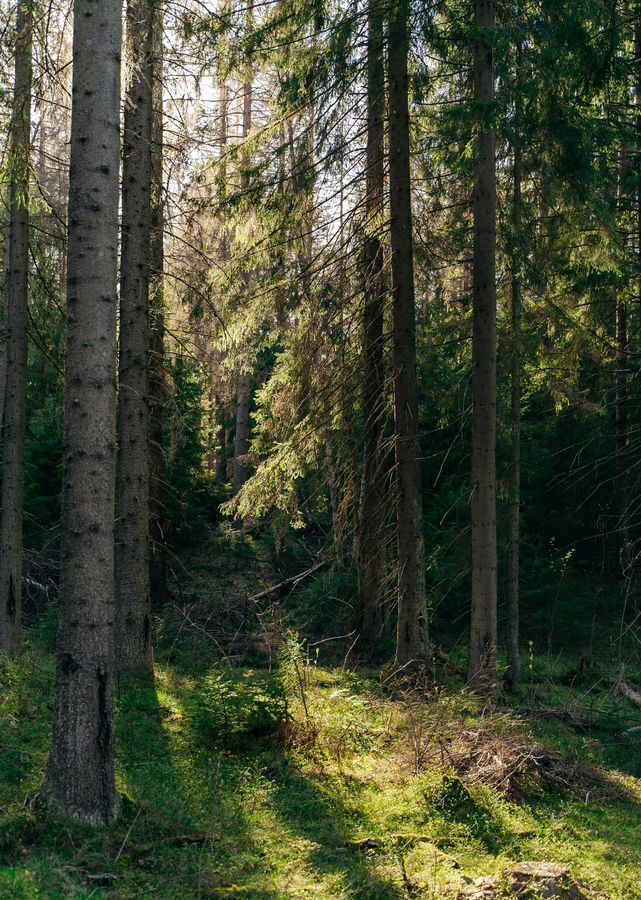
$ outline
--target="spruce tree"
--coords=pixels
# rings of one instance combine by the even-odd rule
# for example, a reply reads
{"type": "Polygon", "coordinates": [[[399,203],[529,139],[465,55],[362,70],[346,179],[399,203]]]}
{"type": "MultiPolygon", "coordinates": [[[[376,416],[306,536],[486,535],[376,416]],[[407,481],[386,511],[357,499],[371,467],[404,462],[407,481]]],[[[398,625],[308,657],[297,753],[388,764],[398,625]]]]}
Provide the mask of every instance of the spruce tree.
{"type": "Polygon", "coordinates": [[[51,744],[42,797],[48,808],[100,826],[108,824],[116,818],[114,702],[115,645],[114,546],[116,422],[116,338],[120,112],[121,5],[115,0],[76,0],[74,11],[72,121],[68,224],[68,257],[62,545],[59,622],[56,655],[56,692],[51,744]]]}
{"type": "Polygon", "coordinates": [[[0,647],[6,650],[15,650],[20,642],[23,553],[23,500],[25,469],[25,448],[27,384],[29,264],[29,213],[32,77],[33,8],[31,0],[19,0],[17,5],[14,43],[15,67],[14,90],[9,139],[9,217],[6,289],[6,378],[4,387],[2,429],[4,451],[2,463],[2,485],[0,523],[0,647]]]}

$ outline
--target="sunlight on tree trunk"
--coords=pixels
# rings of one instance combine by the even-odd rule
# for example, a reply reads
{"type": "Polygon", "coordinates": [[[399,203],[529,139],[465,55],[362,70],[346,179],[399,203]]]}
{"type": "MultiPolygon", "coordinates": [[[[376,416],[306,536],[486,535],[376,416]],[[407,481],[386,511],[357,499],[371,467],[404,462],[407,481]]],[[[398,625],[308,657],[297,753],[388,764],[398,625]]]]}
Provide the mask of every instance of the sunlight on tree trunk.
{"type": "Polygon", "coordinates": [[[120,130],[121,6],[116,0],[76,0],[74,11],[74,55],[68,246],[67,344],[62,539],[62,563],[56,667],[56,694],[51,746],[42,797],[49,807],[90,823],[106,825],[116,818],[114,715],[114,615],[114,542],[116,419],[116,320],[120,130]]]}
{"type": "Polygon", "coordinates": [[[396,662],[399,666],[427,659],[428,644],[423,533],[416,363],[416,338],[410,167],[408,88],[408,0],[402,0],[391,9],[388,36],[389,100],[389,174],[392,271],[394,391],[397,509],[398,607],[396,662]]]}
{"type": "Polygon", "coordinates": [[[476,27],[479,33],[475,49],[474,76],[474,98],[479,110],[477,143],[478,171],[474,192],[473,361],[472,511],[472,592],[470,657],[468,677],[471,684],[481,690],[495,691],[497,680],[497,559],[496,536],[496,276],[496,185],[494,131],[492,122],[494,89],[492,33],[494,26],[494,0],[476,0],[476,27]]]}

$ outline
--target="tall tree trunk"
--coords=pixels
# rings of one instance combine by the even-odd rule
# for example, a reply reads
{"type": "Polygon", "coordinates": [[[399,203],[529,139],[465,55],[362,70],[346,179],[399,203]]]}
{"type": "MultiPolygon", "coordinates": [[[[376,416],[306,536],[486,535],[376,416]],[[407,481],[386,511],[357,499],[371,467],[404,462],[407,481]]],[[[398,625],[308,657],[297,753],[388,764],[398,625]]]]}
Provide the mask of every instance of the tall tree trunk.
{"type": "Polygon", "coordinates": [[[391,6],[388,35],[390,231],[392,256],[393,345],[396,473],[397,499],[398,607],[396,663],[401,666],[428,656],[428,642],[422,510],[421,477],[419,457],[414,280],[410,168],[408,82],[408,0],[401,0],[391,6]]]}
{"type": "MultiPolygon", "coordinates": [[[[249,470],[246,457],[249,451],[249,436],[250,432],[249,409],[251,394],[251,375],[247,372],[241,370],[237,376],[236,417],[233,466],[232,471],[232,485],[233,495],[237,494],[248,478],[249,470]]],[[[243,86],[243,107],[242,136],[244,140],[248,137],[252,126],[252,78],[250,70],[243,86]]],[[[244,275],[244,280],[247,286],[251,277],[248,271],[244,275]]],[[[251,18],[252,10],[251,1],[247,12],[251,18]]],[[[246,153],[243,155],[246,161],[246,153]]]]}
{"type": "MultiPolygon", "coordinates": [[[[631,552],[629,518],[629,489],[628,380],[629,355],[628,338],[628,312],[626,294],[628,288],[625,284],[618,290],[616,299],[615,322],[616,355],[615,364],[615,470],[616,484],[615,495],[619,561],[623,574],[629,574],[631,562],[631,552]]],[[[623,141],[619,153],[619,174],[618,195],[620,227],[625,233],[625,181],[628,174],[628,149],[623,141]]],[[[622,237],[622,250],[625,251],[627,240],[622,237]]]]}
{"type": "Polygon", "coordinates": [[[20,640],[22,569],[22,547],[25,431],[26,427],[28,281],[29,261],[29,174],[30,164],[33,8],[31,2],[20,1],[17,5],[15,43],[15,72],[14,95],[9,144],[10,209],[9,216],[6,324],[7,332],[5,398],[3,429],[4,451],[2,471],[2,508],[0,516],[0,647],[14,651],[20,640]]]}
{"type": "Polygon", "coordinates": [[[497,652],[497,579],[495,451],[496,429],[496,296],[495,273],[496,231],[496,187],[494,129],[488,119],[492,112],[493,96],[493,53],[491,32],[494,27],[494,0],[476,0],[476,27],[478,36],[475,48],[474,71],[474,98],[478,109],[477,136],[478,173],[474,190],[473,358],[472,513],[472,590],[469,677],[471,683],[479,689],[493,691],[496,686],[497,652]]]}
{"type": "MultiPolygon", "coordinates": [[[[638,14],[635,19],[633,31],[635,64],[634,71],[635,125],[636,136],[635,147],[637,155],[637,166],[641,151],[641,21],[638,14]]],[[[636,305],[637,309],[641,309],[641,182],[638,182],[636,192],[636,240],[637,244],[636,305]]],[[[638,529],[634,529],[633,535],[630,536],[630,566],[635,572],[638,567],[639,556],[638,529]]],[[[634,345],[634,340],[628,343],[628,354],[627,365],[630,370],[632,357],[630,350],[636,355],[639,347],[634,345]]],[[[630,372],[632,380],[638,378],[639,369],[637,361],[634,366],[634,370],[630,372]]],[[[641,13],[641,4],[637,3],[634,10],[641,13]]]]}
{"type": "Polygon", "coordinates": [[[6,320],[7,312],[6,308],[7,294],[7,275],[9,267],[9,225],[7,221],[0,230],[2,273],[0,303],[0,432],[3,428],[5,392],[7,367],[7,347],[6,320]]]}
{"type": "Polygon", "coordinates": [[[365,286],[363,332],[364,373],[363,412],[365,424],[363,474],[360,510],[361,516],[360,537],[361,607],[361,639],[369,645],[380,635],[383,624],[384,580],[385,574],[384,509],[385,498],[383,461],[384,415],[385,411],[383,337],[384,307],[383,249],[380,238],[384,205],[384,131],[385,79],[383,58],[384,36],[383,10],[378,0],[369,0],[368,11],[367,73],[366,234],[364,250],[365,286]]]}
{"type": "Polygon", "coordinates": [[[65,428],[62,531],[63,536],[54,721],[48,765],[42,796],[49,806],[87,822],[106,825],[116,818],[113,685],[115,662],[114,631],[114,549],[116,406],[116,330],[120,116],[121,5],[119,0],[75,0],[74,11],[72,119],[68,231],[67,350],[65,385],[65,428]]]}
{"type": "MultiPolygon", "coordinates": [[[[508,666],[505,676],[505,684],[508,689],[516,688],[520,677],[519,632],[520,608],[520,520],[521,438],[521,321],[522,279],[521,264],[522,253],[521,242],[521,227],[522,215],[521,202],[522,156],[520,136],[517,132],[513,149],[512,245],[511,252],[511,297],[512,331],[510,430],[511,434],[509,489],[507,575],[508,617],[507,649],[508,655],[508,666]]],[[[517,129],[519,124],[517,103],[517,129]]]]}
{"type": "Polygon", "coordinates": [[[251,378],[246,372],[239,372],[237,386],[235,432],[232,483],[233,495],[237,494],[248,478],[248,467],[246,457],[249,450],[249,413],[251,378]]]}
{"type": "MultiPolygon", "coordinates": [[[[228,413],[227,392],[220,369],[226,355],[224,350],[216,349],[215,354],[216,366],[212,377],[216,379],[214,389],[215,403],[214,420],[216,443],[215,457],[216,479],[220,485],[226,484],[228,480],[227,464],[228,460],[227,435],[227,421],[228,413]]],[[[219,202],[223,202],[225,198],[227,174],[228,106],[228,89],[225,80],[221,79],[219,83],[219,169],[218,186],[219,202]]],[[[227,228],[223,225],[220,235],[219,248],[220,265],[224,267],[229,257],[229,237],[227,228]]]]}
{"type": "Polygon", "coordinates": [[[153,0],[129,0],[127,7],[127,51],[129,78],[125,99],[122,189],[122,230],[120,308],[118,447],[116,491],[116,645],[118,666],[121,671],[150,676],[153,671],[151,636],[148,535],[149,531],[149,490],[148,365],[150,349],[149,320],[149,265],[152,165],[153,36],[155,13],[153,0]]]}
{"type": "Polygon", "coordinates": [[[149,265],[150,291],[149,413],[149,574],[151,602],[157,607],[161,607],[166,598],[166,546],[164,526],[164,501],[165,467],[163,417],[166,387],[164,338],[165,332],[163,276],[164,260],[163,106],[163,40],[164,36],[162,0],[156,0],[153,39],[152,114],[151,143],[151,172],[152,176],[151,195],[149,265]]]}

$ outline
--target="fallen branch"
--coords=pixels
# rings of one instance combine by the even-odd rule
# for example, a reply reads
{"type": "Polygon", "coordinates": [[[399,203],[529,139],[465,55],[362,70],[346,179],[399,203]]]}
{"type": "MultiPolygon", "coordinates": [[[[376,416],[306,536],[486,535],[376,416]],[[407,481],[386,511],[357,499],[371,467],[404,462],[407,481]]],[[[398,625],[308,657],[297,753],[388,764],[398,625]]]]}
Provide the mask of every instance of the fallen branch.
{"type": "Polygon", "coordinates": [[[265,597],[282,590],[289,586],[296,587],[298,583],[310,576],[327,564],[329,560],[326,559],[316,564],[307,570],[295,576],[289,578],[248,598],[248,602],[256,603],[265,597]]]}
{"type": "Polygon", "coordinates": [[[631,701],[637,708],[641,709],[641,694],[632,687],[622,673],[616,681],[614,688],[614,693],[622,696],[631,701]]]}

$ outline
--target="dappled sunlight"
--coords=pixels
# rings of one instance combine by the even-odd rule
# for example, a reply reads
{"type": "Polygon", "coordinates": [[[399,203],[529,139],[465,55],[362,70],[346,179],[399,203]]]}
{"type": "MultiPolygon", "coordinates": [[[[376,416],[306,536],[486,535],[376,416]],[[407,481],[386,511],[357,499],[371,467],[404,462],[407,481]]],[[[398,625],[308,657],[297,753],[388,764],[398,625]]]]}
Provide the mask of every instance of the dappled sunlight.
{"type": "MultiPolygon", "coordinates": [[[[234,892],[259,900],[307,897],[401,900],[410,889],[423,892],[461,885],[463,876],[500,874],[507,865],[526,858],[570,864],[575,877],[626,900],[634,896],[641,867],[639,781],[602,765],[598,775],[611,788],[597,798],[538,789],[517,804],[497,788],[456,775],[451,756],[463,729],[495,734],[494,740],[529,740],[528,730],[505,710],[479,720],[475,702],[468,696],[441,692],[436,697],[387,697],[371,675],[315,665],[290,647],[275,672],[210,668],[190,677],[160,665],[154,689],[122,684],[118,699],[119,788],[123,794],[119,824],[102,835],[78,826],[45,842],[22,805],[23,792],[40,781],[50,721],[24,686],[39,683],[44,698],[51,689],[51,665],[36,653],[8,667],[9,692],[0,705],[0,725],[7,742],[0,755],[7,776],[15,765],[15,749],[26,734],[36,750],[18,773],[1,781],[0,803],[11,812],[0,830],[0,850],[14,863],[17,847],[29,847],[25,863],[4,870],[0,884],[30,898],[33,886],[52,882],[72,897],[96,870],[93,860],[106,852],[121,895],[129,898],[151,884],[159,897],[171,898],[187,884],[205,896],[234,892]],[[203,704],[201,685],[222,686],[226,720],[213,696],[203,704]]],[[[565,724],[555,730],[554,745],[563,740],[569,753],[581,736],[565,724]]],[[[542,733],[536,743],[547,746],[542,733]]]]}

